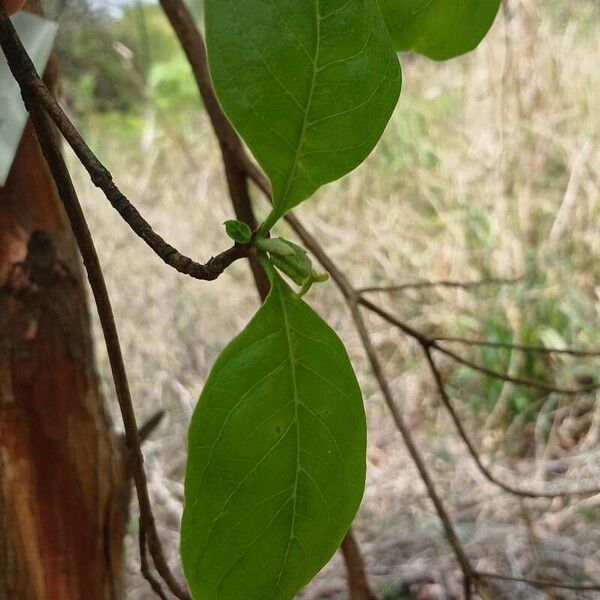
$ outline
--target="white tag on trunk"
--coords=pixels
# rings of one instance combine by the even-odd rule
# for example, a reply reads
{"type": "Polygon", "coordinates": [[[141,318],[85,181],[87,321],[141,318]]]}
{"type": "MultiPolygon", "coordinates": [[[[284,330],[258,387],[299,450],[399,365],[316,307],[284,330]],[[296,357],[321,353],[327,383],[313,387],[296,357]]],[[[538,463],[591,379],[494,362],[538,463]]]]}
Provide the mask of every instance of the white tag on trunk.
{"type": "MultiPolygon", "coordinates": [[[[27,120],[27,113],[21,97],[20,90],[10,71],[4,54],[0,51],[0,187],[4,186],[17,151],[27,120]]],[[[12,21],[24,46],[32,60],[38,73],[42,74],[46,67],[57,32],[58,26],[56,22],[22,11],[13,17],[12,21]]]]}

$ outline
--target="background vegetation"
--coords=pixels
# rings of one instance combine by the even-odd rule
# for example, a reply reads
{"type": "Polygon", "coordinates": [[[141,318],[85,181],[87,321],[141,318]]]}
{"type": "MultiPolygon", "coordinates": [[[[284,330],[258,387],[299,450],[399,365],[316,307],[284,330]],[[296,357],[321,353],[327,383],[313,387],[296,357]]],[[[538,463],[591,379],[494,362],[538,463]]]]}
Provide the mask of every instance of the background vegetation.
{"type": "MultiPolygon", "coordinates": [[[[486,42],[473,54],[441,66],[412,56],[403,60],[406,89],[387,133],[375,154],[356,173],[322,191],[302,217],[359,285],[390,285],[421,280],[471,281],[493,277],[519,279],[513,284],[419,290],[386,295],[381,302],[430,334],[549,346],[600,347],[600,115],[599,108],[600,8],[595,0],[511,0],[486,42]]],[[[167,234],[185,253],[206,258],[227,243],[222,223],[233,215],[224,191],[218,148],[210,133],[190,72],[158,5],[92,5],[78,0],[63,11],[59,47],[66,103],[90,143],[130,197],[138,203],[158,231],[167,234]]],[[[186,425],[207,372],[225,341],[242,328],[258,301],[245,264],[237,264],[211,286],[182,278],[164,267],[120,222],[73,160],[76,180],[92,224],[114,301],[140,420],[164,407],[166,420],[145,450],[160,524],[176,565],[186,425]]],[[[437,404],[436,394],[419,350],[375,319],[371,325],[396,397],[425,451],[469,551],[481,568],[519,572],[543,565],[541,574],[556,580],[578,571],[600,581],[600,497],[556,501],[511,499],[482,480],[437,404]]],[[[434,598],[459,592],[451,557],[434,513],[385,411],[346,313],[333,286],[319,286],[311,293],[321,312],[345,339],[361,378],[370,420],[368,488],[357,525],[375,585],[391,598],[401,598],[401,582],[427,573],[433,580],[422,593],[434,598]]],[[[530,483],[551,482],[567,488],[600,476],[600,413],[594,396],[572,398],[528,390],[492,380],[452,364],[442,364],[452,395],[483,455],[505,479],[530,483]]],[[[489,368],[569,386],[598,381],[599,360],[471,348],[469,355],[489,368]]],[[[335,560],[302,596],[306,598],[344,598],[342,563],[335,560]]],[[[131,598],[145,598],[146,586],[137,579],[135,536],[131,536],[131,598]]],[[[98,343],[100,373],[111,395],[108,361],[98,343]]],[[[512,587],[524,598],[545,597],[542,592],[512,587]]],[[[555,592],[554,598],[572,598],[574,592],[555,592]]],[[[257,198],[257,209],[265,214],[267,207],[257,198]]]]}

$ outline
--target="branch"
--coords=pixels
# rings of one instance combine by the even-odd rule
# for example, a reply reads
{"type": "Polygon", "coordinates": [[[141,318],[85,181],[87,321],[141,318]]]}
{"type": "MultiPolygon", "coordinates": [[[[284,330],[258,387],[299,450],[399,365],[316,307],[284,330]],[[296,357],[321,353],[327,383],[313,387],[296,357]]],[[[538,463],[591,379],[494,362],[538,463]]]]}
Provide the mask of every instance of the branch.
{"type": "MultiPolygon", "coordinates": [[[[252,232],[259,227],[252,208],[249,192],[246,171],[251,163],[243,151],[239,137],[221,110],[218,100],[213,90],[207,67],[206,47],[188,7],[182,1],[160,0],[161,7],[168,19],[190,64],[197,87],[214,130],[218,135],[229,192],[237,219],[248,224],[252,232]]],[[[270,287],[268,278],[256,256],[252,254],[249,259],[254,280],[261,300],[265,299],[270,287]]]]}
{"type": "Polygon", "coordinates": [[[423,345],[423,350],[441,399],[442,403],[449,414],[456,428],[460,438],[462,439],[469,453],[480,471],[488,481],[499,487],[505,491],[516,496],[530,498],[552,498],[569,496],[588,495],[600,494],[600,488],[596,487],[587,489],[566,490],[554,492],[542,492],[513,486],[504,482],[493,475],[489,469],[483,463],[473,443],[467,433],[452,403],[444,385],[441,374],[432,355],[431,348],[423,345]]]}
{"type": "Polygon", "coordinates": [[[148,419],[139,429],[139,434],[140,440],[142,444],[148,439],[160,424],[165,414],[164,410],[160,410],[148,419]]]}
{"type": "Polygon", "coordinates": [[[421,346],[429,347],[451,358],[456,362],[470,368],[487,376],[520,386],[527,387],[551,393],[556,393],[573,396],[590,393],[600,389],[600,384],[596,384],[574,388],[569,388],[557,386],[541,381],[520,377],[516,377],[487,368],[461,356],[443,346],[434,338],[429,337],[405,323],[384,309],[361,296],[357,302],[365,307],[419,342],[421,346]]]}
{"type": "Polygon", "coordinates": [[[454,552],[463,573],[465,588],[465,598],[470,599],[474,580],[474,570],[460,542],[451,520],[435,487],[424,460],[402,415],[395,403],[392,392],[372,342],[372,339],[356,302],[349,298],[347,302],[350,309],[354,323],[374,374],[397,429],[401,434],[413,461],[427,490],[429,496],[442,523],[448,541],[454,552]]]}
{"type": "MultiPolygon", "coordinates": [[[[118,401],[125,429],[127,447],[131,456],[131,463],[140,509],[140,536],[148,541],[150,551],[158,571],[173,593],[179,598],[187,600],[191,597],[172,574],[165,559],[156,526],[149,497],[146,475],[144,469],[140,435],[136,421],[132,400],[112,308],[97,253],[74,187],[65,164],[50,120],[44,110],[37,106],[31,106],[31,115],[40,145],[62,200],[81,254],[96,304],[107,348],[118,401]]],[[[0,23],[7,18],[0,7],[0,23]]]]}
{"type": "Polygon", "coordinates": [[[145,530],[140,527],[138,534],[138,538],[140,553],[140,570],[154,592],[162,600],[168,600],[160,582],[153,574],[148,563],[147,552],[147,548],[145,530]]]}
{"type": "Polygon", "coordinates": [[[251,252],[249,247],[237,244],[209,260],[206,264],[199,263],[178,251],[153,230],[151,226],[114,183],[110,172],[99,160],[88,146],[57,102],[36,71],[4,9],[0,7],[0,45],[7,59],[10,70],[20,87],[22,96],[29,111],[35,106],[43,107],[89,174],[92,181],[104,194],[113,207],[136,234],[168,265],[180,272],[196,279],[210,281],[219,277],[225,269],[238,259],[249,256],[251,252]]]}
{"type": "Polygon", "coordinates": [[[401,292],[409,290],[414,290],[429,289],[437,287],[467,289],[471,289],[491,285],[513,285],[523,281],[524,277],[516,278],[489,278],[477,281],[470,281],[462,282],[450,280],[429,281],[415,282],[391,286],[377,286],[361,288],[357,290],[359,294],[372,293],[378,292],[385,293],[390,293],[401,292]]]}
{"type": "Polygon", "coordinates": [[[346,566],[348,575],[349,589],[350,596],[349,600],[378,600],[376,594],[370,589],[366,575],[364,560],[359,546],[351,531],[345,537],[341,545],[341,549],[346,566]]]}
{"type": "MultiPolygon", "coordinates": [[[[413,328],[385,310],[361,296],[357,302],[362,305],[388,322],[410,337],[416,340],[424,354],[431,372],[442,402],[449,414],[456,428],[459,435],[479,470],[488,481],[507,492],[520,497],[539,498],[550,498],[572,496],[594,495],[600,493],[600,489],[596,487],[552,492],[536,491],[507,484],[492,474],[488,467],[484,465],[472,441],[466,431],[456,411],[453,406],[442,379],[441,374],[433,358],[432,349],[444,352],[444,349],[439,346],[434,338],[430,338],[421,332],[413,328]]],[[[536,388],[540,385],[547,386],[534,381],[536,388]]],[[[513,377],[509,380],[516,381],[513,377]]],[[[552,387],[552,391],[558,390],[552,387]]]]}
{"type": "Polygon", "coordinates": [[[542,589],[551,587],[553,588],[577,591],[600,591],[600,585],[594,584],[569,584],[547,580],[524,578],[504,575],[483,571],[477,571],[476,575],[483,579],[493,579],[527,584],[542,589]]]}
{"type": "Polygon", "coordinates": [[[445,343],[455,343],[468,346],[493,348],[498,349],[506,349],[528,353],[545,354],[570,355],[576,357],[600,357],[600,350],[581,350],[570,348],[562,348],[516,344],[490,341],[484,340],[482,341],[459,337],[445,336],[431,338],[436,342],[445,343]]]}
{"type": "Polygon", "coordinates": [[[432,341],[432,347],[444,354],[458,363],[468,367],[489,377],[511,383],[518,386],[527,387],[550,393],[556,393],[571,396],[586,394],[593,392],[600,389],[600,384],[594,384],[575,388],[563,387],[524,377],[516,377],[487,368],[461,356],[454,352],[432,341]]]}

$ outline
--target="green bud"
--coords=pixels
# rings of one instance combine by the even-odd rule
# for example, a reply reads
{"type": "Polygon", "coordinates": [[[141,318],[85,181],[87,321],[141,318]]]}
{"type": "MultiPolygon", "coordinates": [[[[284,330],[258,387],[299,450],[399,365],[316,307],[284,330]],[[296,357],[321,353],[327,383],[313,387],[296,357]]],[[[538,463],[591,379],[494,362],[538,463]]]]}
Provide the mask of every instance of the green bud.
{"type": "Polygon", "coordinates": [[[231,239],[240,244],[248,244],[252,237],[252,232],[250,228],[246,223],[236,220],[229,220],[224,223],[226,232],[231,239]]]}
{"type": "Polygon", "coordinates": [[[327,281],[329,277],[327,273],[320,273],[315,270],[309,255],[305,248],[288,240],[281,238],[260,238],[253,242],[256,247],[264,252],[268,253],[272,264],[301,287],[300,296],[306,294],[314,283],[327,281]]]}

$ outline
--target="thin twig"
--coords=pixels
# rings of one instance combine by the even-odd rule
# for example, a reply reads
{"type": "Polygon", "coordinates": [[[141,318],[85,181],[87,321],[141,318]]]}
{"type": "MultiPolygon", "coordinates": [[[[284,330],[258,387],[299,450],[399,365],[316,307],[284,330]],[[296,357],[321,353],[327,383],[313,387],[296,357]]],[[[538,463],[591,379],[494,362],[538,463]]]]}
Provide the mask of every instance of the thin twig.
{"type": "Polygon", "coordinates": [[[392,293],[413,290],[429,289],[437,287],[468,289],[472,289],[492,285],[513,285],[523,281],[524,277],[516,278],[491,278],[475,281],[463,281],[465,282],[447,280],[412,282],[404,284],[389,286],[376,286],[360,288],[357,290],[359,294],[372,293],[392,293]]]}
{"type": "Polygon", "coordinates": [[[595,384],[573,388],[557,386],[544,382],[527,378],[514,376],[487,368],[461,356],[438,343],[435,338],[431,338],[407,324],[386,310],[361,296],[358,302],[417,341],[423,346],[427,346],[447,356],[457,362],[487,376],[520,386],[533,388],[542,391],[567,395],[579,395],[591,393],[600,389],[600,384],[595,384]]]}
{"type": "Polygon", "coordinates": [[[159,580],[153,574],[148,563],[146,536],[144,530],[140,527],[138,534],[138,540],[140,552],[140,569],[143,575],[156,595],[162,599],[160,600],[169,600],[165,593],[159,580]]]}
{"type": "Polygon", "coordinates": [[[388,382],[372,342],[371,336],[367,328],[357,303],[351,299],[347,299],[354,323],[366,353],[373,372],[395,424],[402,436],[413,461],[426,488],[430,498],[442,523],[448,542],[452,548],[462,570],[465,584],[465,598],[470,600],[474,578],[473,568],[455,530],[451,520],[436,489],[425,462],[414,440],[411,432],[396,404],[388,382]]]}
{"type": "Polygon", "coordinates": [[[563,348],[539,346],[516,344],[483,340],[475,340],[461,337],[445,336],[437,336],[431,339],[439,343],[455,343],[468,346],[479,347],[485,347],[497,349],[507,349],[526,353],[545,354],[568,355],[576,357],[600,357],[600,350],[581,350],[570,348],[563,348]]]}
{"type": "Polygon", "coordinates": [[[350,530],[343,540],[340,548],[345,562],[348,578],[349,600],[379,600],[376,594],[371,589],[367,578],[364,559],[359,545],[351,530],[350,530]]]}
{"type": "Polygon", "coordinates": [[[589,394],[600,389],[600,384],[595,384],[573,388],[558,386],[529,378],[512,376],[510,374],[497,371],[478,364],[434,342],[433,347],[458,363],[468,367],[489,377],[511,383],[518,386],[527,387],[550,393],[555,393],[570,396],[589,394]]]}
{"type": "Polygon", "coordinates": [[[88,146],[37,73],[10,20],[3,9],[0,12],[0,45],[5,54],[10,69],[20,88],[25,103],[28,108],[35,104],[43,107],[89,174],[92,181],[104,194],[113,207],[136,234],[167,264],[179,272],[201,280],[211,281],[219,277],[227,267],[237,260],[251,255],[250,247],[237,244],[212,258],[205,264],[198,263],[177,250],[153,230],[151,226],[114,183],[110,172],[99,160],[88,146]]]}
{"type": "Polygon", "coordinates": [[[493,579],[518,583],[524,583],[542,589],[551,587],[553,588],[577,591],[600,591],[600,585],[596,584],[570,584],[546,580],[517,577],[499,574],[483,571],[476,571],[477,576],[483,579],[493,579]]]}
{"type": "Polygon", "coordinates": [[[149,438],[160,424],[165,414],[164,410],[160,410],[148,419],[139,429],[139,434],[140,440],[142,444],[149,438]]]}
{"type": "MultiPolygon", "coordinates": [[[[55,131],[48,116],[43,109],[34,104],[30,108],[31,117],[43,152],[63,203],[81,254],[96,304],[106,344],[118,401],[125,429],[127,448],[130,454],[132,471],[140,508],[140,522],[141,536],[147,537],[148,545],[157,570],[174,595],[181,599],[189,600],[190,596],[186,589],[181,585],[172,573],[166,561],[157,531],[149,496],[139,433],[113,312],[97,253],[82,209],[62,155],[55,131]]],[[[0,8],[0,22],[2,17],[0,8]]]]}
{"type": "Polygon", "coordinates": [[[422,348],[443,404],[450,416],[457,430],[469,453],[480,471],[488,481],[512,495],[529,498],[554,498],[558,497],[592,495],[600,494],[600,488],[596,487],[584,489],[566,490],[552,492],[536,491],[525,488],[520,488],[504,482],[492,474],[488,467],[484,465],[472,441],[466,431],[460,418],[453,405],[447,392],[440,372],[433,357],[430,346],[422,346],[422,348]]]}
{"type": "MultiPolygon", "coordinates": [[[[449,397],[437,366],[433,358],[432,349],[443,351],[434,338],[430,338],[421,332],[413,328],[396,317],[363,297],[359,297],[358,303],[362,305],[396,327],[410,337],[417,341],[423,351],[435,382],[443,404],[450,416],[456,428],[459,435],[476,465],[486,479],[505,491],[517,496],[535,498],[550,498],[572,496],[594,495],[600,492],[597,487],[552,492],[548,491],[536,491],[507,484],[492,474],[488,467],[484,465],[472,441],[466,431],[449,397]]],[[[557,391],[554,387],[551,391],[557,391]]]]}

